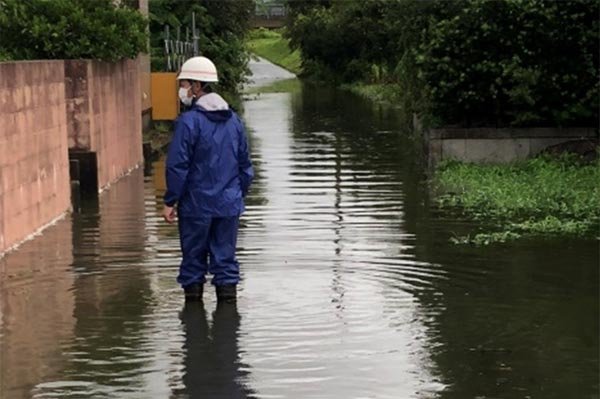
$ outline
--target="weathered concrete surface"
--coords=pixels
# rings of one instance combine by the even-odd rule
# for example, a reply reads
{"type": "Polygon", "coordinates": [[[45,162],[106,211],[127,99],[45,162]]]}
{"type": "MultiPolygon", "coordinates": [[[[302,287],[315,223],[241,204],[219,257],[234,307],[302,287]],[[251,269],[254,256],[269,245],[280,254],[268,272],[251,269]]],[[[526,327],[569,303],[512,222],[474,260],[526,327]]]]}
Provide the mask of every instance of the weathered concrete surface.
{"type": "MultiPolygon", "coordinates": [[[[140,53],[138,56],[138,62],[140,74],[140,81],[142,97],[142,107],[143,119],[148,120],[151,124],[151,110],[152,106],[151,95],[151,60],[149,54],[140,53]]],[[[142,14],[148,17],[149,15],[149,0],[138,0],[138,8],[142,14]]]]}
{"type": "Polygon", "coordinates": [[[142,99],[142,125],[143,131],[148,131],[152,126],[152,106],[151,73],[150,56],[145,54],[138,55],[140,88],[142,99]]]}
{"type": "Polygon", "coordinates": [[[141,164],[143,160],[142,145],[141,102],[138,96],[140,92],[139,67],[135,60],[125,60],[115,63],[84,60],[67,60],[65,64],[67,98],[69,150],[76,151],[93,152],[97,154],[98,184],[100,191],[132,169],[141,164]]]}
{"type": "Polygon", "coordinates": [[[98,183],[101,190],[143,162],[141,114],[141,103],[139,98],[140,86],[138,77],[139,71],[136,61],[131,60],[114,63],[91,62],[93,83],[92,112],[92,145],[91,150],[97,153],[98,165],[98,183]]]}
{"type": "Polygon", "coordinates": [[[98,189],[102,190],[143,162],[142,141],[142,96],[140,84],[140,71],[137,59],[112,63],[84,60],[56,60],[0,63],[0,255],[63,214],[70,208],[69,152],[96,154],[96,175],[98,189]]]}
{"type": "Polygon", "coordinates": [[[33,62],[0,63],[0,254],[66,212],[70,206],[70,194],[64,73],[64,63],[60,61],[31,61],[33,62]]]}
{"type": "Polygon", "coordinates": [[[449,128],[447,129],[432,129],[426,132],[429,165],[434,166],[442,160],[453,159],[467,162],[484,163],[506,163],[526,159],[538,154],[548,147],[578,139],[596,139],[598,134],[595,128],[534,128],[512,129],[479,128],[467,129],[449,128]]]}

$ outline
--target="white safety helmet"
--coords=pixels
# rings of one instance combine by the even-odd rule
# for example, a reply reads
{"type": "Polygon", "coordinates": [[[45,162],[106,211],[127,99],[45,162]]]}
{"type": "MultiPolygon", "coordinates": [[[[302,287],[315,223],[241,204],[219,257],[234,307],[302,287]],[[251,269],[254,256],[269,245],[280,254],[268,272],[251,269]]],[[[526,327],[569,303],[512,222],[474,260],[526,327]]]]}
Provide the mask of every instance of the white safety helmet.
{"type": "Polygon", "coordinates": [[[181,65],[181,70],[176,80],[186,80],[186,79],[204,82],[218,82],[218,77],[217,70],[214,64],[210,59],[200,56],[189,58],[181,65]]]}

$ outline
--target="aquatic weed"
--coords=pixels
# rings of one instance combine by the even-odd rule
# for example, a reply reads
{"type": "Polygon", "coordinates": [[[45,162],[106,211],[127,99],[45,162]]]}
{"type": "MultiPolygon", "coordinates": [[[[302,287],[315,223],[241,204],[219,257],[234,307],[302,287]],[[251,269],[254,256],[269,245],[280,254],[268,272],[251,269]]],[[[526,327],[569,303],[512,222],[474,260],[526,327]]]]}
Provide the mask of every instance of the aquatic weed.
{"type": "Polygon", "coordinates": [[[473,243],[481,245],[515,239],[525,234],[585,236],[597,235],[600,224],[600,164],[596,162],[592,164],[582,164],[579,158],[570,155],[557,158],[541,157],[508,165],[478,165],[453,161],[442,163],[436,171],[434,179],[437,205],[443,208],[459,208],[469,217],[479,220],[490,221],[497,225],[500,232],[480,234],[478,239],[467,237],[451,239],[456,243],[473,243]]]}

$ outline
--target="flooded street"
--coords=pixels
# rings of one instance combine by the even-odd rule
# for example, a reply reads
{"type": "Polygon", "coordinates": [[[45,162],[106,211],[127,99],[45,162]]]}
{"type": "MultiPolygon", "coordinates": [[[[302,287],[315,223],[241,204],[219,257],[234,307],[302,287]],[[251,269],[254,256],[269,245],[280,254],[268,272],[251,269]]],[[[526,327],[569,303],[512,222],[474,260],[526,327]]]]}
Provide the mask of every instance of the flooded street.
{"type": "Polygon", "coordinates": [[[465,221],[434,209],[417,156],[420,147],[401,126],[393,111],[373,105],[344,92],[321,88],[301,87],[291,92],[246,95],[243,110],[257,175],[243,217],[238,246],[242,273],[238,304],[217,307],[212,286],[205,290],[204,303],[184,306],[182,293],[175,280],[180,258],[177,227],[164,224],[161,217],[164,164],[157,161],[146,177],[140,169],[111,187],[98,201],[85,203],[81,214],[70,216],[0,261],[0,398],[391,398],[598,398],[599,306],[598,241],[585,240],[528,240],[479,248],[449,244],[448,238],[471,227],[465,221]]]}

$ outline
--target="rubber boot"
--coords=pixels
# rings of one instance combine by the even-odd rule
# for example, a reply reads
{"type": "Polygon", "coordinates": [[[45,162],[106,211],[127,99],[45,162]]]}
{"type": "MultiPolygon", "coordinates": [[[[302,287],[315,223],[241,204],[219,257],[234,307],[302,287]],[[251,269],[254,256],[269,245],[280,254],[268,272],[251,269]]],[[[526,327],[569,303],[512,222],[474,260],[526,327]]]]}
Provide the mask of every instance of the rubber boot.
{"type": "Polygon", "coordinates": [[[237,286],[233,284],[226,285],[216,286],[217,301],[223,303],[235,303],[237,295],[237,286]]]}
{"type": "Polygon", "coordinates": [[[193,302],[202,301],[203,289],[203,284],[192,284],[184,287],[185,299],[186,302],[193,302]]]}

